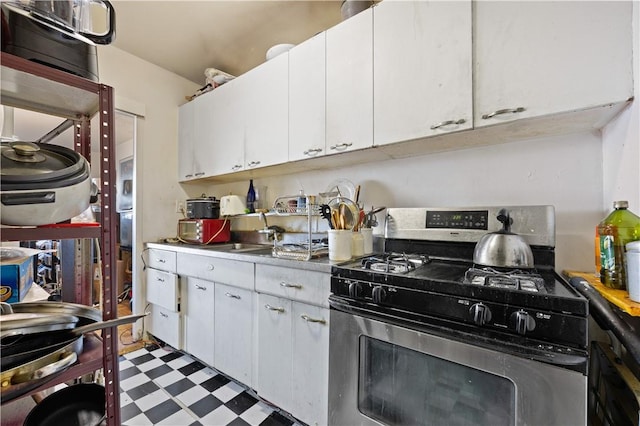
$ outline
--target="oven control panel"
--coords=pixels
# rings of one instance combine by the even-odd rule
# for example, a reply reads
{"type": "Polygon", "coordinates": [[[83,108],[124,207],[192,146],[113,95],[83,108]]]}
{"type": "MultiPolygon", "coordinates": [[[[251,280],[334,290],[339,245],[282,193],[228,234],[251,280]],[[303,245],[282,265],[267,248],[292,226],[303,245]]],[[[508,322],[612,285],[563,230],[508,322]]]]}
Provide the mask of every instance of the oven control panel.
{"type": "Polygon", "coordinates": [[[465,229],[488,230],[488,210],[464,211],[449,211],[427,210],[426,217],[426,228],[465,229]]]}

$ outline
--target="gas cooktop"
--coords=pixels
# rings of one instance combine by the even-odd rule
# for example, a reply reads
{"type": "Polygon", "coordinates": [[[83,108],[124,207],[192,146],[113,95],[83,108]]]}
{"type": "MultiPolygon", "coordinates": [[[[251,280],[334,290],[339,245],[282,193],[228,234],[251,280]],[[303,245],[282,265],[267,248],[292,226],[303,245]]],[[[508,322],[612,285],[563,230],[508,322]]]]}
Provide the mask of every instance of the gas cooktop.
{"type": "Polygon", "coordinates": [[[332,267],[331,289],[333,296],[347,302],[400,317],[436,317],[484,330],[493,330],[498,334],[518,336],[580,348],[587,347],[587,329],[588,301],[559,276],[554,269],[555,258],[554,247],[555,242],[553,209],[548,206],[511,207],[512,214],[524,226],[514,231],[522,233],[531,246],[535,260],[535,268],[507,269],[473,264],[473,251],[475,244],[491,227],[491,208],[455,209],[389,209],[386,220],[385,239],[385,252],[332,267]]]}

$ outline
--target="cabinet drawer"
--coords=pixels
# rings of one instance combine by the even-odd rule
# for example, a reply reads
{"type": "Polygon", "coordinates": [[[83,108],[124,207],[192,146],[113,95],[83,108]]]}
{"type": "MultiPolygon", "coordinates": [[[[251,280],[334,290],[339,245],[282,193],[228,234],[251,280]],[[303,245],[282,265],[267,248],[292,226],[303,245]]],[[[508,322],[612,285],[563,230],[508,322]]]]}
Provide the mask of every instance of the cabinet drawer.
{"type": "Polygon", "coordinates": [[[180,313],[171,311],[155,304],[150,304],[149,306],[150,314],[146,317],[147,325],[147,329],[149,333],[173,347],[182,351],[182,317],[180,313]]]}
{"type": "Polygon", "coordinates": [[[190,254],[178,253],[177,258],[177,273],[182,276],[188,276],[248,289],[253,291],[254,285],[254,264],[252,263],[190,254]]]}
{"type": "Polygon", "coordinates": [[[147,301],[174,311],[179,311],[180,294],[179,291],[179,280],[176,274],[155,269],[149,268],[146,272],[147,281],[146,294],[147,301]]]}
{"type": "Polygon", "coordinates": [[[148,259],[147,266],[151,268],[174,273],[176,272],[176,252],[164,250],[154,249],[148,249],[148,259]]]}
{"type": "Polygon", "coordinates": [[[256,264],[256,291],[261,293],[270,294],[277,296],[321,306],[328,307],[328,297],[330,293],[330,274],[326,273],[261,264],[256,264]]]}

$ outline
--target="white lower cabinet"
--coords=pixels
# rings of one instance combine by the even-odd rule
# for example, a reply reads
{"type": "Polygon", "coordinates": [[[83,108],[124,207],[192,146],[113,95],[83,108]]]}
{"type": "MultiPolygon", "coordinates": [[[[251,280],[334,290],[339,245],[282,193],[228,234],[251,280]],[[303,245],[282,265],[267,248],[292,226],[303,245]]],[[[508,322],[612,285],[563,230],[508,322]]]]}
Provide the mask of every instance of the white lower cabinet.
{"type": "Polygon", "coordinates": [[[214,293],[215,295],[214,283],[192,277],[184,278],[186,289],[186,305],[184,309],[185,317],[185,350],[199,359],[209,365],[214,365],[214,332],[213,328],[214,320],[214,293]]]}
{"type": "Polygon", "coordinates": [[[183,349],[182,340],[182,317],[180,312],[175,312],[158,305],[153,304],[149,304],[148,310],[149,314],[146,318],[146,323],[147,331],[154,336],[171,346],[179,350],[183,349]]]}
{"type": "Polygon", "coordinates": [[[246,289],[215,283],[214,319],[214,367],[248,386],[253,387],[252,363],[253,359],[253,338],[254,292],[246,289]]]}
{"type": "Polygon", "coordinates": [[[261,397],[282,408],[291,407],[292,377],[292,317],[291,300],[264,294],[257,294],[258,352],[257,390],[261,397]]]}
{"type": "Polygon", "coordinates": [[[310,425],[326,425],[328,413],[328,371],[329,349],[329,309],[311,305],[292,302],[292,404],[291,412],[299,419],[310,425]]]}
{"type": "Polygon", "coordinates": [[[277,405],[305,423],[312,425],[327,425],[329,325],[329,309],[317,306],[259,293],[257,305],[258,335],[256,390],[261,397],[277,405]]]}

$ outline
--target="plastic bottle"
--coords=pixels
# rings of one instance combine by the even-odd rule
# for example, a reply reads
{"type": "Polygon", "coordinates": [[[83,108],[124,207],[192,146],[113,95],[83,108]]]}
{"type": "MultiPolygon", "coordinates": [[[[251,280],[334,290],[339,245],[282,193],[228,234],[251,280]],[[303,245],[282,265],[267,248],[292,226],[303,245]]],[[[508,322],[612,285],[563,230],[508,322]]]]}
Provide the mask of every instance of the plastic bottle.
{"type": "Polygon", "coordinates": [[[629,211],[627,201],[615,201],[613,204],[615,210],[611,213],[599,224],[598,229],[600,237],[600,253],[601,259],[600,280],[605,286],[616,289],[626,289],[626,268],[625,245],[630,242],[640,239],[640,217],[629,211]]]}
{"type": "Polygon", "coordinates": [[[303,189],[300,189],[299,192],[297,199],[297,208],[300,210],[304,211],[306,207],[306,196],[303,189]]]}
{"type": "Polygon", "coordinates": [[[256,195],[253,183],[253,179],[250,179],[250,183],[247,195],[246,201],[247,201],[246,205],[248,210],[248,213],[255,213],[256,195]]]}

